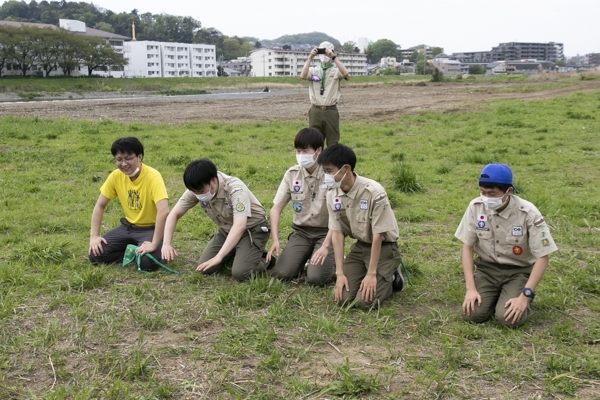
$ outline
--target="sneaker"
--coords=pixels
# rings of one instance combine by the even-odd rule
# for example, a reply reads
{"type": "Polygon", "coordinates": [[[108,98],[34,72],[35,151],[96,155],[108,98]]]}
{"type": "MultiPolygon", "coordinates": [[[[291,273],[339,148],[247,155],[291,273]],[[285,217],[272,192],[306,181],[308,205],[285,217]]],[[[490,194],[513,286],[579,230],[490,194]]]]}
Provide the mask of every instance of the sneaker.
{"type": "Polygon", "coordinates": [[[400,269],[400,267],[398,267],[398,268],[393,274],[393,282],[392,280],[393,291],[402,291],[403,288],[405,284],[403,275],[400,269]]]}
{"type": "Polygon", "coordinates": [[[266,262],[266,258],[267,252],[263,252],[263,254],[261,260],[261,262],[267,267],[264,269],[270,269],[274,267],[276,263],[276,257],[273,255],[271,255],[271,259],[269,263],[266,262]]]}

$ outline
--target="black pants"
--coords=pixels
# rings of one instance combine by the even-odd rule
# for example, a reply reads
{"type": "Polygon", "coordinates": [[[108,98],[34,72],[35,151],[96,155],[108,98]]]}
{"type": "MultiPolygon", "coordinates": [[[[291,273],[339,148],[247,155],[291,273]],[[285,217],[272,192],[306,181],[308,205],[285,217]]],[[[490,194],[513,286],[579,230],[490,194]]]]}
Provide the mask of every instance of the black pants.
{"type": "MultiPolygon", "coordinates": [[[[90,261],[94,264],[102,263],[104,264],[117,263],[122,263],[127,245],[132,244],[139,246],[146,241],[152,242],[155,230],[155,226],[145,227],[141,227],[128,223],[126,219],[122,217],[121,225],[107,232],[103,237],[107,243],[102,243],[102,254],[98,256],[91,254],[89,256],[90,261]]],[[[141,259],[140,269],[147,271],[153,271],[159,268],[152,260],[144,256],[141,259]]],[[[165,263],[161,256],[162,244],[162,240],[157,249],[150,254],[160,262],[165,263]]]]}

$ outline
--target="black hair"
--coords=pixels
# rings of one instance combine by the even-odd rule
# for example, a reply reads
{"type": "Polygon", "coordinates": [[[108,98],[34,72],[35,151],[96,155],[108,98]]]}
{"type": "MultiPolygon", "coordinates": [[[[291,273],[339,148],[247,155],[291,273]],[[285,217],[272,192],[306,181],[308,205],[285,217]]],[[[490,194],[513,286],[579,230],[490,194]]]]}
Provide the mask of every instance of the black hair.
{"type": "Polygon", "coordinates": [[[323,166],[326,165],[332,165],[340,169],[345,165],[349,165],[353,172],[356,164],[356,156],[353,150],[349,147],[338,143],[328,146],[320,155],[317,160],[318,163],[323,166]]]}
{"type": "Polygon", "coordinates": [[[492,189],[496,188],[500,190],[504,193],[510,188],[513,187],[511,184],[504,184],[489,182],[479,182],[479,187],[481,188],[492,189]]]}
{"type": "Polygon", "coordinates": [[[191,162],[185,169],[183,177],[184,183],[187,189],[192,190],[203,190],[205,186],[209,184],[212,179],[217,177],[217,169],[214,163],[207,159],[199,159],[191,162]]]}
{"type": "Polygon", "coordinates": [[[141,142],[135,137],[126,137],[118,139],[112,144],[111,148],[111,152],[114,158],[118,153],[125,154],[133,154],[137,156],[144,155],[144,148],[141,142]]]}
{"type": "Polygon", "coordinates": [[[294,149],[306,149],[309,147],[316,151],[320,146],[322,149],[324,142],[323,135],[317,129],[313,128],[304,128],[299,131],[295,137],[294,142],[294,149]]]}

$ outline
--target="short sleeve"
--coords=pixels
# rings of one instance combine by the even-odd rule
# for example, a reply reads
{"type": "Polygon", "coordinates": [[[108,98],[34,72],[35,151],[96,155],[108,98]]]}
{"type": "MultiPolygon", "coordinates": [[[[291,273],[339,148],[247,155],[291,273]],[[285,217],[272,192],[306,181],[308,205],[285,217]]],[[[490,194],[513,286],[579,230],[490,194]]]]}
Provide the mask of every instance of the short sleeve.
{"type": "Polygon", "coordinates": [[[244,217],[251,217],[251,203],[247,188],[242,186],[233,186],[231,189],[230,194],[233,210],[233,218],[244,217]]]}

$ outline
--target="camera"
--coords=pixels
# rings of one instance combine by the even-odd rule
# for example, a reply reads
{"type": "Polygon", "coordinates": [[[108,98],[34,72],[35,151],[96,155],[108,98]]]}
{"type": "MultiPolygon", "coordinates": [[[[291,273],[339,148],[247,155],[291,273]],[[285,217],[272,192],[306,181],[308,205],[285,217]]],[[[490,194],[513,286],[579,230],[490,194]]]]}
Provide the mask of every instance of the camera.
{"type": "Polygon", "coordinates": [[[324,48],[318,48],[317,54],[326,54],[325,51],[326,53],[326,49],[324,48]]]}

